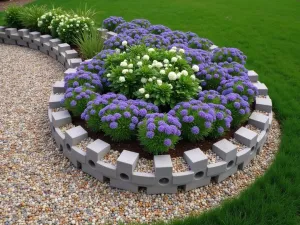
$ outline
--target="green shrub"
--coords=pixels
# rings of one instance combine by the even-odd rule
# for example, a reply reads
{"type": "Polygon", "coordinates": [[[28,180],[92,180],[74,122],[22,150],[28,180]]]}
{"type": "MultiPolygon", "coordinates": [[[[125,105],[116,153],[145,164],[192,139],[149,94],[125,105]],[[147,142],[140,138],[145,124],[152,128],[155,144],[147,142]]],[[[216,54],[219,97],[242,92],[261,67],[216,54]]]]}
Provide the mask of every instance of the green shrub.
{"type": "Polygon", "coordinates": [[[59,36],[57,30],[61,22],[63,22],[67,20],[70,16],[69,14],[62,14],[64,15],[59,15],[52,19],[51,23],[50,24],[49,28],[51,32],[52,37],[57,38],[59,36]]]}
{"type": "Polygon", "coordinates": [[[81,36],[80,35],[78,39],[75,39],[75,43],[79,48],[82,58],[87,59],[93,58],[96,55],[102,50],[103,46],[103,39],[101,38],[99,33],[97,29],[93,28],[89,31],[84,31],[81,36]]]}
{"type": "Polygon", "coordinates": [[[19,29],[23,27],[22,22],[20,19],[20,14],[23,8],[20,6],[15,5],[11,5],[5,10],[4,15],[4,20],[6,24],[6,26],[19,29]]]}
{"type": "Polygon", "coordinates": [[[22,22],[23,27],[27,28],[28,29],[36,31],[40,31],[39,27],[38,26],[38,18],[39,18],[44,14],[48,11],[47,10],[45,6],[40,6],[32,5],[34,6],[25,7],[20,13],[20,19],[22,22]]]}
{"type": "Polygon", "coordinates": [[[76,10],[71,10],[70,13],[72,15],[77,15],[83,17],[93,18],[97,13],[96,11],[90,8],[89,9],[86,3],[84,7],[79,6],[76,10]]]}
{"type": "Polygon", "coordinates": [[[40,17],[38,19],[38,26],[41,32],[41,33],[50,34],[51,30],[51,26],[50,25],[53,19],[62,14],[64,14],[63,13],[62,9],[58,8],[52,10],[51,11],[44,14],[40,17]]]}

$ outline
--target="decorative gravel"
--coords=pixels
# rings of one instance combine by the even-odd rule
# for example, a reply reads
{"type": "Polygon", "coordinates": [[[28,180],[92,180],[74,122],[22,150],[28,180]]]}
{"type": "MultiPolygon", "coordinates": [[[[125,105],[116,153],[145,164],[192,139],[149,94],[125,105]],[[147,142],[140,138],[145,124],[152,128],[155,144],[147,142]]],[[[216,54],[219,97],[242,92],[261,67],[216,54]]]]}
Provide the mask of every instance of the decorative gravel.
{"type": "Polygon", "coordinates": [[[56,108],[52,109],[52,113],[53,112],[65,111],[66,109],[62,107],[58,107],[60,108],[56,108]]]}
{"type": "Polygon", "coordinates": [[[207,155],[208,159],[208,164],[215,163],[222,161],[223,161],[222,158],[221,158],[214,152],[210,149],[204,153],[207,155]]]}
{"type": "Polygon", "coordinates": [[[248,124],[244,127],[255,132],[258,134],[260,134],[262,130],[250,124],[248,124]]]}
{"type": "Polygon", "coordinates": [[[153,160],[149,160],[144,158],[139,158],[138,162],[134,171],[138,172],[153,173],[155,172],[154,168],[154,164],[153,160]]]}
{"type": "Polygon", "coordinates": [[[259,95],[256,97],[261,98],[270,98],[268,96],[264,95],[259,95]]]}
{"type": "Polygon", "coordinates": [[[116,165],[117,164],[117,160],[120,155],[120,152],[114,150],[110,150],[101,160],[101,161],[112,164],[112,165],[116,165]]]}
{"type": "Polygon", "coordinates": [[[272,162],[280,144],[280,131],[278,122],[274,119],[270,134],[260,155],[243,171],[239,171],[233,176],[218,184],[214,183],[188,192],[180,192],[176,194],[147,195],[143,193],[133,193],[109,187],[109,184],[100,182],[79,170],[75,169],[54,144],[47,115],[48,100],[54,82],[62,79],[64,70],[61,65],[43,54],[30,49],[0,44],[0,132],[0,155],[1,159],[0,188],[0,224],[111,224],[137,222],[145,222],[151,224],[155,221],[160,220],[166,221],[175,218],[182,218],[192,213],[200,213],[218,205],[225,199],[238,195],[241,191],[249,186],[258,177],[262,175],[272,162]]]}
{"type": "Polygon", "coordinates": [[[269,113],[268,112],[257,110],[252,111],[254,112],[261,113],[267,116],[269,116],[269,113]]]}
{"type": "Polygon", "coordinates": [[[232,138],[228,140],[233,143],[233,144],[237,146],[237,150],[238,152],[246,148],[247,148],[247,146],[242,144],[243,143],[238,142],[236,139],[232,138]]]}
{"type": "Polygon", "coordinates": [[[89,138],[87,138],[82,141],[77,145],[76,146],[81,149],[81,150],[86,152],[86,147],[95,140],[92,140],[94,139],[87,137],[89,138]]]}
{"type": "Polygon", "coordinates": [[[65,125],[61,127],[60,126],[60,130],[63,132],[61,133],[64,133],[68,130],[74,127],[75,127],[75,125],[71,123],[65,125]]]}
{"type": "Polygon", "coordinates": [[[173,172],[174,173],[178,172],[182,172],[190,170],[188,165],[186,161],[185,161],[183,157],[178,157],[176,158],[172,158],[173,172]]]}

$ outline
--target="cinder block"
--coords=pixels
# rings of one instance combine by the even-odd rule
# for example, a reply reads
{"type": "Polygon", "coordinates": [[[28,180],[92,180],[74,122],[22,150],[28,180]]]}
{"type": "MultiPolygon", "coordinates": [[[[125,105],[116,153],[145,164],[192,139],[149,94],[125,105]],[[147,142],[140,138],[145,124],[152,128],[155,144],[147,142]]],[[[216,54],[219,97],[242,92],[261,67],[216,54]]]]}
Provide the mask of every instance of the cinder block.
{"type": "Polygon", "coordinates": [[[187,151],[184,152],[184,158],[188,164],[191,169],[191,170],[195,171],[199,171],[207,168],[208,159],[206,155],[198,148],[197,148],[195,149],[194,149],[187,151]]]}
{"type": "Polygon", "coordinates": [[[208,49],[213,50],[219,47],[215,45],[211,45],[213,46],[209,46],[211,47],[208,49]]]}
{"type": "Polygon", "coordinates": [[[254,83],[258,81],[258,74],[254,71],[253,70],[249,70],[248,72],[248,76],[250,80],[250,81],[254,83]]]}
{"type": "Polygon", "coordinates": [[[155,184],[155,175],[152,173],[137,172],[133,172],[132,179],[132,183],[139,184],[137,185],[144,186],[150,186],[155,184]]]}
{"type": "Polygon", "coordinates": [[[246,166],[248,166],[251,162],[256,156],[256,149],[253,150],[252,148],[249,156],[248,159],[245,160],[245,161],[238,165],[238,169],[243,170],[244,170],[246,166]]]}
{"type": "Polygon", "coordinates": [[[41,52],[47,55],[49,55],[49,51],[47,50],[48,49],[43,46],[40,46],[39,49],[41,52]]]}
{"type": "Polygon", "coordinates": [[[96,29],[99,31],[101,37],[106,36],[108,31],[107,29],[101,28],[96,29]]]}
{"type": "Polygon", "coordinates": [[[110,31],[109,32],[108,30],[107,35],[108,40],[110,37],[117,36],[118,34],[114,32],[110,31]]]}
{"type": "Polygon", "coordinates": [[[80,126],[76,126],[66,131],[65,136],[65,143],[68,150],[71,150],[71,147],[76,145],[78,144],[86,138],[88,137],[88,133],[80,126]]]}
{"type": "Polygon", "coordinates": [[[270,113],[272,110],[272,100],[269,98],[262,98],[256,97],[255,108],[257,110],[258,110],[270,113]]]}
{"type": "Polygon", "coordinates": [[[68,110],[63,110],[65,111],[52,112],[52,121],[53,127],[60,127],[64,125],[68,124],[72,122],[72,119],[70,114],[68,110]]]}
{"type": "Polygon", "coordinates": [[[266,130],[269,126],[269,117],[261,113],[253,112],[250,117],[248,123],[262,130],[266,130]]]}
{"type": "Polygon", "coordinates": [[[33,32],[30,32],[29,34],[29,38],[30,38],[33,43],[35,38],[36,39],[40,37],[40,32],[35,32],[37,31],[33,32]]]}
{"type": "Polygon", "coordinates": [[[28,44],[29,48],[36,50],[39,50],[39,47],[35,44],[29,42],[29,46],[28,44]]]}
{"type": "Polygon", "coordinates": [[[58,56],[59,55],[58,46],[54,46],[56,47],[52,47],[52,51],[58,56]]]}
{"type": "Polygon", "coordinates": [[[257,88],[260,96],[261,95],[266,95],[264,96],[268,95],[268,89],[264,83],[262,83],[256,82],[258,83],[253,83],[255,87],[256,86],[257,88]]]}
{"type": "Polygon", "coordinates": [[[90,175],[95,178],[101,182],[105,181],[104,180],[103,174],[99,171],[92,168],[87,164],[85,163],[86,164],[82,164],[82,171],[90,175]]]}
{"type": "Polygon", "coordinates": [[[162,186],[167,186],[172,183],[172,163],[170,155],[155,155],[154,158],[155,177],[156,179],[157,184],[158,184],[162,186]]]}
{"type": "Polygon", "coordinates": [[[4,41],[1,37],[0,39],[0,43],[4,43],[4,41]]]}
{"type": "Polygon", "coordinates": [[[57,60],[57,54],[56,56],[55,52],[51,51],[49,51],[49,57],[50,55],[53,59],[57,60]]]}
{"type": "Polygon", "coordinates": [[[22,37],[23,40],[27,42],[29,43],[27,44],[32,43],[32,41],[29,35],[25,35],[25,33],[22,37]]]}
{"type": "Polygon", "coordinates": [[[169,194],[173,194],[177,193],[177,186],[160,187],[158,186],[150,186],[152,187],[147,187],[147,194],[159,194],[164,193],[169,194]]]}
{"type": "Polygon", "coordinates": [[[53,87],[53,92],[54,94],[59,93],[63,93],[65,92],[65,88],[64,85],[65,85],[64,81],[57,81],[53,84],[52,89],[53,87]]]}
{"type": "Polygon", "coordinates": [[[50,46],[50,47],[54,48],[52,47],[57,47],[59,43],[60,44],[61,44],[61,40],[56,38],[55,39],[51,39],[49,40],[50,46]]]}
{"type": "Polygon", "coordinates": [[[17,45],[21,46],[28,47],[28,42],[27,42],[23,40],[18,40],[17,43],[17,45]]]}
{"type": "Polygon", "coordinates": [[[17,31],[19,32],[18,33],[22,38],[22,40],[24,36],[28,36],[29,38],[29,29],[21,29],[17,31]]]}
{"type": "Polygon", "coordinates": [[[64,94],[53,94],[50,96],[49,103],[49,107],[52,108],[58,108],[62,106],[62,103],[61,102],[64,97],[64,94]]]}
{"type": "Polygon", "coordinates": [[[5,32],[0,32],[0,38],[3,39],[7,39],[8,37],[5,32]]]}
{"type": "Polygon", "coordinates": [[[71,49],[70,45],[66,43],[61,43],[63,44],[58,44],[58,50],[59,54],[65,52],[66,50],[70,50],[71,49]]]}
{"type": "Polygon", "coordinates": [[[214,163],[212,163],[207,165],[207,176],[212,177],[210,176],[215,176],[226,171],[227,167],[227,162],[223,161],[220,162],[214,163]]]}
{"type": "Polygon", "coordinates": [[[110,186],[113,187],[118,188],[124,190],[130,191],[136,193],[138,193],[138,186],[134,184],[127,182],[125,182],[121,180],[114,179],[110,179],[110,186]]]}
{"type": "Polygon", "coordinates": [[[50,50],[51,52],[51,47],[49,42],[45,42],[44,44],[43,42],[43,48],[49,52],[50,50]]]}
{"type": "Polygon", "coordinates": [[[244,127],[239,128],[234,134],[234,138],[241,143],[251,148],[256,145],[257,140],[257,136],[259,136],[255,132],[244,127]]]}
{"type": "Polygon", "coordinates": [[[88,145],[87,148],[87,155],[86,160],[89,161],[93,161],[89,163],[92,165],[96,164],[96,162],[102,159],[110,150],[110,144],[107,143],[99,139],[96,140],[88,145]]]}
{"type": "Polygon", "coordinates": [[[17,44],[16,40],[8,39],[4,39],[4,43],[10,45],[16,45],[17,44]]]}
{"type": "Polygon", "coordinates": [[[66,50],[64,56],[65,54],[65,58],[68,59],[77,58],[78,56],[78,52],[75,50],[66,50]]]}
{"type": "MultiPolygon", "coordinates": [[[[53,132],[55,141],[57,146],[58,147],[60,151],[65,151],[68,149],[65,149],[65,135],[61,130],[60,128],[55,128],[55,132],[53,132]]],[[[70,151],[66,152],[69,153],[69,152],[70,151]]]]}
{"type": "Polygon", "coordinates": [[[19,34],[17,33],[12,34],[10,35],[10,39],[18,41],[19,40],[21,40],[21,38],[19,34]]]}
{"type": "Polygon", "coordinates": [[[52,36],[50,35],[41,35],[40,38],[40,42],[43,44],[50,41],[52,38],[52,36]]]}
{"type": "Polygon", "coordinates": [[[249,158],[251,150],[251,148],[248,148],[248,147],[244,149],[238,152],[237,151],[237,156],[236,165],[239,165],[240,164],[249,158]]]}
{"type": "Polygon", "coordinates": [[[64,72],[65,77],[66,76],[74,73],[77,71],[75,68],[70,68],[68,69],[64,72]]]}
{"type": "Polygon", "coordinates": [[[52,124],[52,110],[48,105],[48,117],[51,124],[52,124]]]}
{"type": "Polygon", "coordinates": [[[206,177],[200,180],[196,180],[191,183],[185,185],[184,189],[185,191],[189,191],[199,187],[209,185],[211,181],[211,177],[206,177]]]}
{"type": "Polygon", "coordinates": [[[63,65],[65,65],[66,61],[65,53],[61,53],[58,57],[58,61],[63,65]]]}
{"type": "Polygon", "coordinates": [[[229,141],[227,139],[223,139],[213,144],[212,149],[212,151],[216,153],[219,156],[225,161],[228,162],[233,160],[235,163],[237,151],[237,146],[233,144],[229,141]]]}
{"type": "Polygon", "coordinates": [[[42,44],[40,40],[40,38],[35,38],[37,39],[33,39],[33,43],[36,45],[40,47],[41,45],[42,47],[42,44]]]}
{"type": "Polygon", "coordinates": [[[5,27],[4,26],[0,26],[0,32],[5,32],[5,27]]]}
{"type": "Polygon", "coordinates": [[[116,178],[116,166],[109,163],[106,163],[102,161],[98,161],[96,164],[96,170],[100,171],[104,176],[111,178],[116,178]]]}
{"type": "Polygon", "coordinates": [[[83,164],[87,163],[86,162],[86,152],[76,146],[72,146],[71,148],[71,152],[72,162],[76,168],[78,165],[77,161],[78,162],[79,162],[83,164]]]}
{"type": "Polygon", "coordinates": [[[238,166],[235,166],[225,172],[215,177],[216,182],[219,183],[227,178],[237,172],[238,166]]]}
{"type": "Polygon", "coordinates": [[[79,66],[80,64],[81,62],[82,64],[82,59],[80,58],[72,58],[74,59],[69,59],[67,60],[68,68],[74,68],[79,66]]]}
{"type": "Polygon", "coordinates": [[[190,181],[191,183],[194,177],[194,172],[192,171],[186,171],[182,172],[179,172],[171,174],[173,175],[172,181],[173,179],[173,184],[181,185],[190,183],[190,181]]]}
{"type": "Polygon", "coordinates": [[[256,148],[257,152],[257,154],[260,154],[261,148],[261,146],[262,148],[266,140],[267,136],[267,134],[265,130],[263,131],[258,135],[256,148]]]}
{"type": "Polygon", "coordinates": [[[266,130],[268,131],[271,126],[273,118],[273,115],[272,110],[269,114],[269,128],[266,130]]]}
{"type": "Polygon", "coordinates": [[[139,158],[139,154],[137,153],[125,150],[123,150],[117,160],[117,175],[121,180],[126,181],[131,181],[132,177],[132,174],[137,164],[139,158]]]}
{"type": "Polygon", "coordinates": [[[16,28],[6,28],[5,30],[5,34],[9,36],[11,36],[13,34],[17,34],[18,33],[16,28]]]}

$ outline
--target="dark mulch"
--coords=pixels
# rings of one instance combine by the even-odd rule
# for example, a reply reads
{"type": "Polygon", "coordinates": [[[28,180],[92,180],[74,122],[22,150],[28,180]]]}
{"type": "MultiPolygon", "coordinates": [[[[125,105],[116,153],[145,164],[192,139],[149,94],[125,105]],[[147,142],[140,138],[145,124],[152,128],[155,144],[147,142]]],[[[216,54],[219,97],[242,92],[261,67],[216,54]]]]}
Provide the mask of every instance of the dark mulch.
{"type": "Polygon", "coordinates": [[[21,6],[31,2],[35,0],[8,0],[6,1],[0,0],[0,11],[4,11],[8,6],[14,4],[19,5],[21,6]]]}

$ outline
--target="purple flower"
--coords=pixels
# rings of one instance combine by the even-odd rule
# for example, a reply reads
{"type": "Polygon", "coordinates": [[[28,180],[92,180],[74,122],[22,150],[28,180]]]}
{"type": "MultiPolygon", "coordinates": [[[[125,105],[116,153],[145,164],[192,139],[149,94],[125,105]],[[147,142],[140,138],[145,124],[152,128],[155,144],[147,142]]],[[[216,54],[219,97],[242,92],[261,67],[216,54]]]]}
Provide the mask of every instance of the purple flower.
{"type": "Polygon", "coordinates": [[[191,132],[195,135],[199,134],[199,130],[200,132],[199,127],[195,126],[194,126],[191,128],[191,132]]]}
{"type": "Polygon", "coordinates": [[[111,130],[112,129],[116,129],[118,127],[118,123],[116,122],[111,122],[110,125],[111,130]]]}
{"type": "Polygon", "coordinates": [[[146,138],[152,139],[154,136],[155,135],[153,131],[148,131],[146,135],[148,137],[146,138]]]}
{"type": "Polygon", "coordinates": [[[74,100],[72,100],[70,104],[72,107],[76,106],[77,104],[78,103],[74,100]]]}
{"type": "Polygon", "coordinates": [[[111,16],[109,17],[104,20],[103,21],[102,27],[108,29],[110,31],[114,31],[114,30],[118,25],[127,22],[121,17],[111,16]]]}
{"type": "Polygon", "coordinates": [[[172,141],[169,139],[165,139],[164,141],[164,145],[168,147],[172,145],[172,141]]]}

